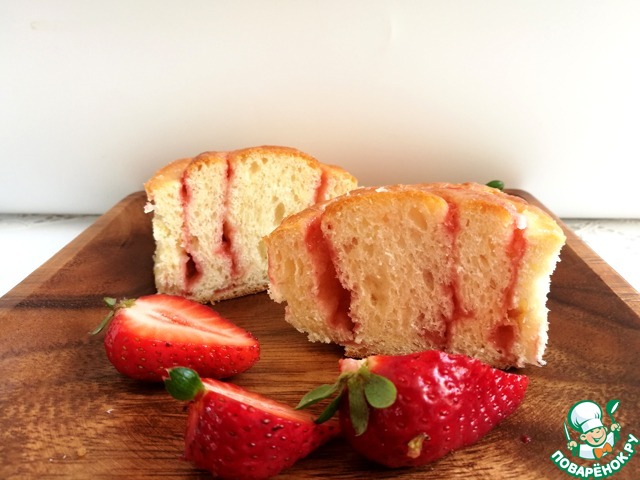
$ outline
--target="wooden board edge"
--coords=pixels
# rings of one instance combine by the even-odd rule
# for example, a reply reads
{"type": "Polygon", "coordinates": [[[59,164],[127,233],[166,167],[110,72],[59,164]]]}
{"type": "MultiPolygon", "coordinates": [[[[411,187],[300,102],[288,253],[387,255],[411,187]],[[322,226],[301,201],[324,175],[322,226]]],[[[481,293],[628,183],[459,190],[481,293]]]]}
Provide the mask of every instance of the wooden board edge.
{"type": "Polygon", "coordinates": [[[111,224],[118,219],[122,212],[127,210],[132,203],[140,202],[143,191],[139,191],[129,194],[100,216],[84,230],[15,286],[3,295],[0,299],[0,310],[8,310],[33,295],[39,287],[75,258],[77,254],[86,248],[106,229],[110,228],[111,224]]]}

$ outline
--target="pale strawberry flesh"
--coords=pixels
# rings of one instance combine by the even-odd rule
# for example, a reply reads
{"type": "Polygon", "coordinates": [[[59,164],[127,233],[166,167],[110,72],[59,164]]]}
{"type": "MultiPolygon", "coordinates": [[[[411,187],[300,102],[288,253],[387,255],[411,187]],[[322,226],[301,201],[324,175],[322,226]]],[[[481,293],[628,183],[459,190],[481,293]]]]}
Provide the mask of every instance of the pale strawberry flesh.
{"type": "Polygon", "coordinates": [[[189,367],[206,377],[224,378],[246,371],[260,358],[259,342],[248,332],[225,319],[209,307],[178,296],[158,294],[137,298],[131,307],[117,309],[105,336],[105,346],[108,358],[118,371],[132,378],[150,381],[161,381],[166,374],[166,369],[177,366],[189,367]]]}
{"type": "MultiPolygon", "coordinates": [[[[373,356],[366,360],[369,371],[390,379],[397,387],[397,401],[386,409],[371,409],[367,430],[361,436],[356,436],[350,422],[348,411],[348,402],[343,398],[340,419],[345,435],[354,448],[367,457],[379,463],[392,467],[423,465],[438,459],[452,451],[474,443],[516,410],[524,397],[528,381],[526,376],[508,373],[492,368],[481,362],[462,355],[449,355],[435,350],[404,356],[373,356]]],[[[353,371],[354,363],[345,363],[343,371],[353,371]]]]}
{"type": "Polygon", "coordinates": [[[153,338],[182,343],[193,343],[196,335],[199,340],[209,345],[224,345],[245,346],[252,345],[255,341],[243,330],[222,317],[218,313],[206,306],[186,299],[182,297],[165,295],[155,295],[141,298],[135,301],[134,305],[124,311],[132,328],[142,336],[146,338],[153,338]]]}
{"type": "Polygon", "coordinates": [[[206,391],[189,405],[188,423],[185,438],[185,459],[192,461],[199,467],[210,471],[216,478],[251,479],[268,478],[291,466],[337,434],[339,429],[336,423],[316,425],[311,415],[294,410],[289,406],[245,390],[235,385],[210,379],[202,379],[206,391]]]}

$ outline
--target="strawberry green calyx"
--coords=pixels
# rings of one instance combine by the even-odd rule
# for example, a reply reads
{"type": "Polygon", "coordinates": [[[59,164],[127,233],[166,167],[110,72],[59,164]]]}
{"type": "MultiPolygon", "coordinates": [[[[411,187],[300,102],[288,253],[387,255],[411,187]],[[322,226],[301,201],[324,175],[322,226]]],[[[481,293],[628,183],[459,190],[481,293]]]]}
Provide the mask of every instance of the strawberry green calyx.
{"type": "Polygon", "coordinates": [[[500,190],[504,190],[504,182],[500,180],[492,180],[486,184],[486,186],[500,190]]]}
{"type": "Polygon", "coordinates": [[[315,423],[322,423],[330,419],[339,408],[344,392],[348,391],[349,415],[357,436],[362,434],[367,430],[369,415],[369,407],[378,408],[387,408],[395,402],[397,394],[395,385],[387,378],[370,372],[366,361],[345,360],[347,367],[347,371],[342,372],[334,384],[324,384],[309,392],[301,400],[295,409],[302,409],[329,398],[335,394],[335,398],[331,401],[315,421],[315,423]]]}
{"type": "Polygon", "coordinates": [[[193,399],[206,389],[197,372],[189,368],[183,367],[175,367],[173,368],[167,369],[168,377],[164,378],[165,387],[170,394],[176,399],[179,400],[188,401],[193,399]]]}
{"type": "Polygon", "coordinates": [[[133,305],[135,300],[126,298],[119,301],[115,298],[111,297],[104,297],[103,300],[104,304],[110,309],[109,313],[104,317],[102,321],[94,330],[90,332],[90,335],[95,335],[101,332],[107,326],[117,310],[121,308],[128,308],[133,305]]]}
{"type": "Polygon", "coordinates": [[[371,373],[366,369],[366,376],[364,384],[364,393],[368,404],[375,408],[386,408],[392,405],[395,401],[397,394],[395,386],[390,380],[383,376],[371,373]]]}

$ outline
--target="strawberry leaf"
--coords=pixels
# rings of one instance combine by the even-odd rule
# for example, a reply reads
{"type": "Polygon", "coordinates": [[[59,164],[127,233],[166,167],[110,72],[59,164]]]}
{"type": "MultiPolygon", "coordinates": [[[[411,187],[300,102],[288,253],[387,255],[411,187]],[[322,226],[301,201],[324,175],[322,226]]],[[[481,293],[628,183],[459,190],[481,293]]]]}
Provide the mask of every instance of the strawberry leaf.
{"type": "Polygon", "coordinates": [[[340,405],[341,400],[343,391],[338,395],[334,398],[314,421],[314,423],[319,424],[323,423],[329,420],[337,411],[340,405]]]}
{"type": "Polygon", "coordinates": [[[127,308],[133,305],[135,300],[131,299],[124,299],[118,302],[116,298],[110,297],[104,297],[103,300],[104,304],[110,309],[109,313],[105,316],[99,325],[93,330],[88,334],[95,335],[101,332],[108,324],[113,317],[116,311],[120,308],[127,308]]]}
{"type": "Polygon", "coordinates": [[[347,383],[349,395],[349,406],[351,422],[357,436],[362,434],[367,430],[369,415],[369,410],[364,391],[363,380],[361,376],[358,375],[351,377],[347,383]]]}
{"type": "Polygon", "coordinates": [[[93,330],[88,334],[92,335],[96,335],[102,331],[107,325],[112,318],[115,312],[115,310],[111,310],[103,319],[99,325],[93,330]]]}
{"type": "Polygon", "coordinates": [[[323,423],[332,417],[340,407],[341,399],[346,386],[348,393],[348,400],[351,422],[357,435],[361,435],[367,428],[369,416],[369,405],[375,408],[387,408],[395,402],[397,394],[396,386],[387,378],[370,372],[366,364],[362,364],[359,368],[343,371],[334,384],[324,384],[305,394],[295,408],[302,409],[326,399],[337,393],[337,395],[323,411],[314,423],[323,423]]]}
{"type": "Polygon", "coordinates": [[[504,182],[500,180],[492,180],[485,185],[488,186],[492,188],[495,188],[499,190],[504,190],[504,182]]]}
{"type": "Polygon", "coordinates": [[[170,394],[177,400],[192,400],[201,392],[205,390],[205,388],[197,372],[189,368],[183,367],[176,367],[167,370],[169,377],[164,379],[165,387],[170,394]]]}
{"type": "Polygon", "coordinates": [[[367,401],[373,408],[386,408],[392,405],[396,401],[397,391],[395,386],[388,378],[376,374],[370,373],[365,377],[364,386],[364,393],[367,401]]]}
{"type": "Polygon", "coordinates": [[[297,410],[305,408],[321,401],[328,398],[338,391],[342,389],[342,385],[340,381],[333,384],[323,384],[304,395],[298,404],[295,408],[297,410]]]}
{"type": "Polygon", "coordinates": [[[104,297],[103,300],[104,304],[108,307],[112,309],[116,306],[117,300],[116,298],[110,297],[104,297]]]}

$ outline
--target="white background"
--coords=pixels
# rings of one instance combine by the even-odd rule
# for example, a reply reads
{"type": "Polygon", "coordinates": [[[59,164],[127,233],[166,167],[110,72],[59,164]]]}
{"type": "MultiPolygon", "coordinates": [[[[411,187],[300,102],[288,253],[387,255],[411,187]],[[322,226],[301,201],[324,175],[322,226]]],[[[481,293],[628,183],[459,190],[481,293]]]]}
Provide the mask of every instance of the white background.
{"type": "Polygon", "coordinates": [[[640,204],[635,167],[640,157],[640,2],[583,0],[303,1],[34,0],[0,1],[0,212],[67,213],[102,213],[126,195],[139,189],[153,172],[171,160],[209,150],[225,150],[263,144],[296,146],[324,162],[343,165],[367,185],[432,181],[487,181],[499,177],[510,187],[528,190],[561,217],[640,217],[640,204]]]}

